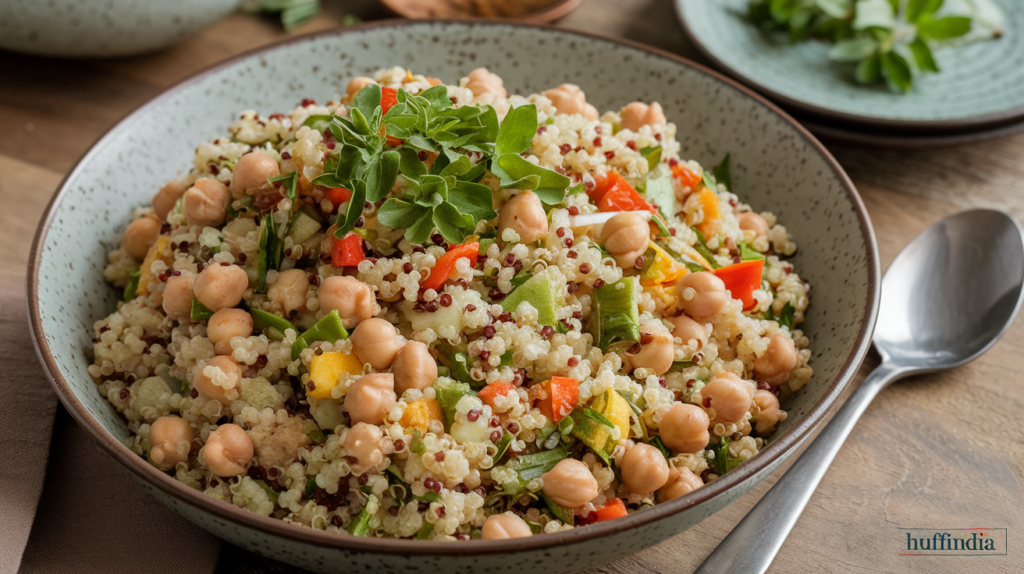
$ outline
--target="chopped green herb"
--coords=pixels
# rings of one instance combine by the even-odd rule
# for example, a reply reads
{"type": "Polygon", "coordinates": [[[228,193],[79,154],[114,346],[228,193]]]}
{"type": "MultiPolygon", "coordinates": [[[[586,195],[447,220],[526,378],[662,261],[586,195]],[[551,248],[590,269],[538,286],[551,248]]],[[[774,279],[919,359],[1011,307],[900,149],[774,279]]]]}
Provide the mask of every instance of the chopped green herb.
{"type": "Polygon", "coordinates": [[[321,429],[318,428],[314,428],[307,431],[306,434],[314,444],[322,444],[326,442],[326,437],[321,429]]]}
{"type": "Polygon", "coordinates": [[[658,449],[666,458],[666,459],[671,458],[671,453],[663,443],[660,436],[656,436],[650,441],[650,445],[658,449]]]}
{"type": "Polygon", "coordinates": [[[759,260],[765,260],[765,255],[753,249],[745,242],[740,242],[740,255],[742,261],[759,260]]]}
{"type": "Polygon", "coordinates": [[[717,269],[721,267],[706,244],[706,240],[702,233],[696,228],[692,226],[693,231],[697,234],[698,242],[693,247],[700,255],[706,259],[713,269],[717,269]]]}
{"type": "Polygon", "coordinates": [[[302,350],[310,346],[312,343],[321,341],[331,343],[348,338],[348,332],[344,327],[337,310],[332,310],[309,329],[300,335],[292,345],[292,356],[293,360],[298,358],[302,350]]]}
{"type": "Polygon", "coordinates": [[[457,403],[465,396],[476,396],[468,383],[458,381],[451,379],[438,378],[433,384],[436,399],[439,403],[445,415],[446,430],[450,428],[455,419],[456,407],[457,403]]]}
{"type": "Polygon", "coordinates": [[[495,465],[497,465],[508,449],[514,436],[507,432],[503,432],[502,436],[496,444],[497,451],[492,460],[495,465]]]}
{"type": "Polygon", "coordinates": [[[318,487],[316,480],[316,476],[310,476],[307,480],[305,487],[304,494],[305,498],[312,499],[314,496],[318,487]]]}
{"type": "Polygon", "coordinates": [[[417,429],[413,429],[412,439],[409,446],[410,451],[415,454],[419,454],[423,452],[424,448],[424,444],[422,440],[422,436],[421,432],[417,429]]]}
{"type": "Polygon", "coordinates": [[[623,341],[638,342],[640,338],[639,314],[636,298],[636,286],[638,281],[636,277],[624,277],[618,281],[604,286],[594,291],[592,320],[595,340],[603,351],[607,351],[610,345],[623,341]]]}
{"type": "Polygon", "coordinates": [[[296,199],[298,172],[295,171],[290,173],[269,178],[268,181],[272,183],[282,182],[286,182],[286,194],[289,199],[293,201],[296,199]]]}
{"type": "Polygon", "coordinates": [[[267,214],[261,221],[259,227],[259,251],[257,268],[258,276],[257,292],[266,293],[266,275],[270,269],[276,270],[280,267],[282,251],[282,245],[277,233],[277,227],[271,214],[267,214]]]}
{"type": "Polygon", "coordinates": [[[640,150],[641,155],[648,161],[649,170],[654,171],[660,162],[662,153],[662,146],[654,146],[652,147],[645,147],[640,150]]]}
{"type": "Polygon", "coordinates": [[[438,358],[442,365],[448,369],[449,373],[449,377],[463,383],[480,388],[483,388],[483,382],[473,380],[469,372],[470,361],[467,353],[455,351],[449,344],[443,343],[434,348],[438,354],[438,358]]]}
{"type": "Polygon", "coordinates": [[[728,189],[732,190],[730,159],[731,154],[727,154],[720,164],[719,164],[712,169],[712,173],[716,181],[724,185],[728,189]]]}
{"type": "Polygon", "coordinates": [[[123,301],[128,302],[135,298],[137,291],[141,274],[140,268],[135,268],[129,272],[129,281],[125,288],[123,295],[123,301]]]}
{"type": "Polygon", "coordinates": [[[435,524],[424,521],[420,529],[415,536],[415,539],[420,540],[428,540],[435,526],[435,524]]]}
{"type": "Polygon", "coordinates": [[[256,309],[249,309],[249,312],[253,319],[254,326],[254,331],[264,333],[269,338],[273,340],[280,341],[284,339],[286,329],[291,329],[298,333],[298,329],[284,318],[271,313],[256,309]]]}
{"type": "Polygon", "coordinates": [[[559,505],[553,501],[541,492],[539,496],[553,516],[564,524],[574,524],[574,514],[573,510],[559,505]]]}
{"type": "Polygon", "coordinates": [[[779,316],[775,318],[778,321],[779,325],[792,331],[794,321],[795,309],[790,301],[784,306],[779,316]]]}
{"type": "Polygon", "coordinates": [[[272,489],[264,480],[256,480],[257,485],[265,492],[269,500],[275,505],[277,504],[279,496],[277,492],[272,489]]]}
{"type": "Polygon", "coordinates": [[[199,321],[208,320],[213,315],[213,311],[212,311],[206,307],[195,298],[193,298],[191,309],[191,321],[199,321]]]}
{"type": "Polygon", "coordinates": [[[370,494],[367,498],[366,504],[362,510],[344,529],[354,536],[367,536],[369,533],[369,523],[370,519],[373,515],[369,512],[369,507],[377,504],[377,499],[374,495],[370,494]]]}
{"type": "Polygon", "coordinates": [[[726,437],[722,437],[717,445],[709,446],[708,450],[714,453],[714,458],[707,461],[710,467],[712,467],[717,475],[721,476],[737,467],[742,461],[739,459],[731,457],[728,447],[730,439],[726,437]]]}
{"type": "Polygon", "coordinates": [[[531,454],[518,456],[504,466],[509,469],[516,471],[519,478],[524,484],[535,478],[539,477],[550,470],[559,462],[569,456],[568,450],[564,446],[560,446],[554,449],[531,454]]]}

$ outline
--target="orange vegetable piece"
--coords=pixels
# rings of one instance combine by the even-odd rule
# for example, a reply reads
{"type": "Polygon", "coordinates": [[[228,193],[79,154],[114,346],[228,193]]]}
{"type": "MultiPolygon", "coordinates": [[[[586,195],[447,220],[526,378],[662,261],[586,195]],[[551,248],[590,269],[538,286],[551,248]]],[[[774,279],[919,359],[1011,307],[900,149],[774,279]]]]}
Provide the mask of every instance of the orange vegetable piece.
{"type": "Polygon", "coordinates": [[[398,103],[397,96],[397,90],[389,87],[381,87],[382,96],[381,101],[382,112],[386,115],[392,106],[396,105],[398,103]]]}
{"type": "Polygon", "coordinates": [[[444,416],[442,408],[440,404],[436,399],[426,398],[421,398],[408,404],[399,422],[405,429],[416,428],[425,434],[428,430],[430,421],[435,421],[444,422],[444,416]]]}
{"type": "Polygon", "coordinates": [[[748,310],[754,307],[756,303],[752,292],[761,286],[762,274],[764,262],[763,258],[742,262],[715,270],[714,274],[722,280],[734,299],[740,299],[744,304],[744,310],[748,310]]]}
{"type": "Polygon", "coordinates": [[[672,175],[684,186],[695,188],[702,180],[701,176],[682,163],[680,163],[671,168],[672,175]]]}
{"type": "Polygon", "coordinates": [[[507,396],[509,392],[513,392],[516,386],[509,382],[496,381],[487,385],[477,393],[477,397],[484,403],[494,408],[494,399],[498,396],[507,396]]]}
{"type": "Polygon", "coordinates": [[[629,183],[624,177],[614,171],[609,171],[604,178],[597,181],[594,189],[587,193],[595,202],[601,212],[618,211],[637,211],[641,210],[655,212],[655,208],[642,197],[629,183]]]}
{"type": "Polygon", "coordinates": [[[698,225],[703,235],[707,238],[711,238],[717,235],[721,229],[721,216],[719,208],[719,198],[715,192],[705,187],[701,189],[699,197],[704,215],[704,220],[698,225]]]}
{"type": "Polygon", "coordinates": [[[477,262],[479,254],[479,242],[472,242],[453,246],[443,255],[438,259],[430,274],[425,280],[421,281],[421,288],[439,290],[442,285],[447,281],[454,269],[458,259],[465,258],[470,259],[471,266],[475,266],[477,262]]]}
{"type": "Polygon", "coordinates": [[[601,507],[594,510],[588,517],[596,522],[604,521],[627,516],[627,511],[622,499],[616,497],[607,502],[601,507]],[[596,519],[593,518],[596,514],[596,519]]]}
{"type": "Polygon", "coordinates": [[[561,419],[570,414],[577,404],[579,399],[579,382],[573,378],[556,376],[543,383],[543,392],[539,398],[537,406],[541,413],[557,424],[561,419]]]}

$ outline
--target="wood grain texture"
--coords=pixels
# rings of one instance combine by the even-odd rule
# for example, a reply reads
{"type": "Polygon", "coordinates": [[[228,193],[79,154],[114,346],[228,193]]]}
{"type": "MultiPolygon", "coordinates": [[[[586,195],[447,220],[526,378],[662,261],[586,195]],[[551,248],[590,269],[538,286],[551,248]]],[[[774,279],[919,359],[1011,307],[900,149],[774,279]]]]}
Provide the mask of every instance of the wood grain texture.
{"type": "MultiPolygon", "coordinates": [[[[1024,519],[1018,509],[1024,498],[1024,445],[1024,386],[1020,381],[1024,325],[1019,321],[999,344],[979,361],[952,372],[914,378],[884,391],[853,432],[775,562],[772,572],[1020,572],[1024,519]],[[903,539],[899,527],[1008,527],[1010,556],[963,558],[898,556],[903,539]]],[[[87,62],[45,59],[5,53],[0,58],[0,200],[0,282],[23,284],[31,234],[60,178],[103,132],[120,118],[173,83],[223,59],[286,37],[272,20],[237,14],[170,51],[139,57],[87,62]]],[[[911,238],[941,217],[972,207],[995,207],[1024,220],[1024,134],[969,146],[916,151],[876,149],[836,144],[830,147],[859,188],[875,225],[884,269],[911,238]]],[[[694,58],[695,52],[681,34],[669,0],[587,0],[583,7],[559,22],[562,26],[630,38],[694,58]]],[[[723,511],[659,546],[594,571],[619,574],[691,572],[774,482],[774,476],[723,511]]],[[[344,13],[370,20],[388,15],[371,0],[324,0],[325,12],[296,32],[301,33],[338,26],[344,13]]],[[[227,546],[217,568],[223,572],[286,572],[290,568],[227,546]]],[[[870,358],[860,376],[876,363],[870,358]]]]}

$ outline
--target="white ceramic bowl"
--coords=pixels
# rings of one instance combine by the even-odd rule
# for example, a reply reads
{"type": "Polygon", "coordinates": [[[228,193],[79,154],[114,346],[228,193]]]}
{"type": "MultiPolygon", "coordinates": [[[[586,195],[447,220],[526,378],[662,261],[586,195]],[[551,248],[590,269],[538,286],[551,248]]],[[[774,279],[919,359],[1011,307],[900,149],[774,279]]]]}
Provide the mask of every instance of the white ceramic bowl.
{"type": "Polygon", "coordinates": [[[393,21],[369,24],[296,39],[230,60],[179,84],[128,116],[95,145],[65,179],[42,221],[34,243],[29,273],[30,322],[42,359],[64,404],[97,442],[157,498],[202,527],[242,547],[287,563],[319,571],[361,568],[371,571],[470,572],[560,572],[603,563],[652,545],[681,532],[741,496],[778,466],[836,402],[866,354],[878,304],[879,265],[873,232],[859,196],[838,164],[812,136],[777,108],[744,87],[674,55],[615,40],[556,29],[509,24],[393,21]],[[598,109],[616,108],[634,100],[659,101],[677,127],[683,155],[711,166],[731,152],[734,189],[758,210],[773,209],[801,247],[792,263],[813,286],[812,303],[803,326],[812,343],[814,376],[787,406],[790,416],[765,451],[707,486],[679,499],[618,519],[565,532],[512,540],[454,543],[349,537],[306,528],[259,516],[193,491],[150,465],[118,442],[129,435],[126,425],[96,389],[87,372],[92,323],[112,311],[118,296],[101,278],[106,251],[117,242],[133,206],[146,204],[156,189],[190,163],[195,145],[222,132],[242,108],[266,113],[289,109],[306,96],[325,99],[343,91],[349,78],[398,63],[426,75],[454,79],[483,64],[501,75],[512,92],[529,93],[566,82],[580,84],[598,109]]]}
{"type": "Polygon", "coordinates": [[[176,43],[206,28],[238,8],[242,0],[0,0],[0,48],[39,55],[79,58],[124,56],[153,51],[176,43]]]}

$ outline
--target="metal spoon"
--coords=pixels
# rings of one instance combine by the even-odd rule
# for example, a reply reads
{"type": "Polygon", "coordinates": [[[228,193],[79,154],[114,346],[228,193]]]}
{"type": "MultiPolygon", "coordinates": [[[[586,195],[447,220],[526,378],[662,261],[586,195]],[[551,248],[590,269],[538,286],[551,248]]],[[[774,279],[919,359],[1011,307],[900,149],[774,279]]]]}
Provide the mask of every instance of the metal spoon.
{"type": "Polygon", "coordinates": [[[948,217],[921,233],[898,255],[883,278],[880,312],[872,341],[882,360],[797,461],[697,569],[697,574],[742,573],[762,573],[766,571],[850,432],[873,398],[890,383],[903,377],[953,368],[973,360],[989,349],[1006,331],[1019,310],[1024,292],[1024,240],[1019,224],[1008,215],[992,210],[975,210],[948,217]]]}

